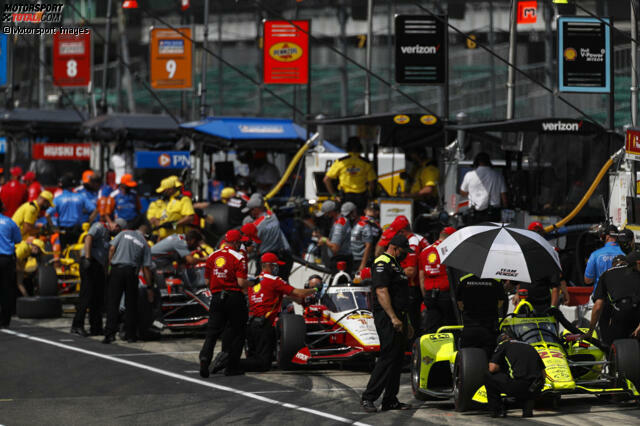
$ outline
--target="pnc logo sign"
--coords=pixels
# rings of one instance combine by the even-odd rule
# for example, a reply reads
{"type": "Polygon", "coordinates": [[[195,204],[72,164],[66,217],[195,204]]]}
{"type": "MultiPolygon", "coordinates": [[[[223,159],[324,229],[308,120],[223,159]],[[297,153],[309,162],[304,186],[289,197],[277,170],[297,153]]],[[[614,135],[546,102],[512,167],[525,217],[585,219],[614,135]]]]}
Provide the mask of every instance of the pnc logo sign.
{"type": "Polygon", "coordinates": [[[165,168],[170,166],[171,164],[171,156],[170,156],[167,154],[161,154],[158,158],[158,163],[161,167],[165,168]]]}

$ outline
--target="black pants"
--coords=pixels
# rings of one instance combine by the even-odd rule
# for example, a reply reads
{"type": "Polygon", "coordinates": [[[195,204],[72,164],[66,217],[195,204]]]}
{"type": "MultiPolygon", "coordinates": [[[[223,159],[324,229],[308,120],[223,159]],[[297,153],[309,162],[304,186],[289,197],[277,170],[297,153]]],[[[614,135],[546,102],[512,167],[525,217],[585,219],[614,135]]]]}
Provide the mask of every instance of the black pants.
{"type": "Polygon", "coordinates": [[[405,335],[395,331],[389,318],[385,312],[377,309],[374,313],[374,321],[380,342],[380,353],[373,371],[372,372],[366,389],[362,395],[363,400],[372,401],[376,400],[384,393],[382,404],[387,405],[394,404],[397,400],[401,371],[404,359],[404,352],[408,343],[405,335]]]}
{"type": "Polygon", "coordinates": [[[61,248],[63,251],[68,245],[72,245],[77,243],[79,237],[82,232],[82,228],[81,225],[70,227],[61,227],[59,237],[61,248]]]}
{"type": "Polygon", "coordinates": [[[422,324],[422,333],[425,334],[435,333],[441,327],[447,325],[452,325],[456,324],[455,312],[454,311],[449,291],[442,291],[435,297],[431,296],[431,291],[428,291],[424,301],[426,309],[422,324]]]}
{"type": "Polygon", "coordinates": [[[612,321],[613,308],[611,304],[607,301],[605,301],[599,320],[598,324],[600,329],[600,338],[603,343],[609,345],[613,342],[611,329],[612,325],[611,319],[612,321]]]}
{"type": "Polygon", "coordinates": [[[249,349],[249,356],[245,359],[241,359],[239,364],[241,370],[246,371],[263,372],[271,370],[276,342],[276,332],[270,321],[262,319],[251,319],[247,328],[247,341],[249,349]]]}
{"type": "Polygon", "coordinates": [[[411,324],[414,330],[414,334],[413,339],[421,335],[421,305],[423,300],[421,292],[418,286],[409,287],[409,300],[408,317],[411,324]]]}
{"type": "Polygon", "coordinates": [[[15,311],[16,303],[17,286],[16,285],[16,261],[14,256],[6,255],[0,255],[0,326],[10,326],[11,317],[15,311]]]}
{"type": "Polygon", "coordinates": [[[611,321],[608,330],[610,340],[606,342],[610,344],[619,339],[624,339],[631,338],[631,334],[637,327],[640,322],[640,309],[636,308],[637,309],[628,309],[620,311],[612,310],[611,317],[611,321]]]}
{"type": "Polygon", "coordinates": [[[138,309],[138,283],[137,268],[132,266],[122,266],[114,265],[112,267],[107,290],[107,317],[105,333],[106,336],[115,335],[118,329],[119,305],[123,291],[125,295],[125,332],[126,338],[131,339],[137,338],[138,309]]]}
{"type": "Polygon", "coordinates": [[[525,401],[533,399],[535,395],[529,391],[532,382],[529,380],[513,379],[504,372],[501,371],[494,374],[487,372],[485,375],[485,385],[487,393],[488,407],[490,411],[497,411],[501,405],[501,393],[503,393],[510,397],[514,397],[518,400],[525,401]]]}
{"type": "Polygon", "coordinates": [[[496,346],[497,334],[495,327],[470,325],[470,326],[465,325],[462,331],[460,347],[462,348],[471,347],[484,349],[487,354],[487,357],[490,358],[496,346]]]}
{"type": "Polygon", "coordinates": [[[214,349],[217,341],[223,333],[228,323],[230,327],[230,339],[228,352],[229,354],[227,368],[231,370],[236,370],[239,368],[238,364],[244,342],[245,330],[248,314],[244,296],[240,291],[229,291],[227,292],[220,292],[214,293],[211,299],[210,311],[210,315],[204,343],[199,355],[200,360],[210,363],[212,358],[214,349]]]}
{"type": "Polygon", "coordinates": [[[358,210],[359,214],[362,214],[367,204],[368,198],[368,194],[366,191],[361,193],[342,193],[342,199],[343,203],[346,202],[353,202],[356,206],[358,210]]]}
{"type": "Polygon", "coordinates": [[[72,325],[74,327],[84,327],[86,313],[89,309],[89,314],[90,332],[100,334],[103,330],[102,317],[104,309],[105,289],[105,283],[106,279],[104,267],[98,262],[92,258],[88,269],[80,269],[81,281],[79,299],[72,325]]]}

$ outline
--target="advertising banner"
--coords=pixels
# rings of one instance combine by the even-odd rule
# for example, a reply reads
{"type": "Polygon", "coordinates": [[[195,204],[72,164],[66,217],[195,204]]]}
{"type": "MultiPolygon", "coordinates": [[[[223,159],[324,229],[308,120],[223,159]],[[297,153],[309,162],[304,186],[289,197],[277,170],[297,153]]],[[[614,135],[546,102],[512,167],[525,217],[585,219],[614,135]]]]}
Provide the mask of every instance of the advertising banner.
{"type": "Polygon", "coordinates": [[[192,88],[193,63],[192,56],[191,28],[178,28],[177,31],[171,29],[161,28],[152,28],[150,35],[150,84],[153,89],[159,90],[184,90],[192,88]]]}
{"type": "Polygon", "coordinates": [[[191,167],[190,151],[136,151],[135,162],[135,167],[143,169],[181,169],[191,167]]]}
{"type": "Polygon", "coordinates": [[[58,32],[53,35],[53,84],[58,87],[84,87],[88,86],[92,78],[92,63],[91,40],[91,32],[77,35],[69,34],[62,34],[58,32]]]}
{"type": "Polygon", "coordinates": [[[532,1],[519,1],[518,5],[517,24],[535,24],[537,21],[537,0],[532,1]]]}
{"type": "Polygon", "coordinates": [[[627,128],[625,148],[628,157],[636,160],[640,160],[640,128],[627,128]]]}
{"type": "Polygon", "coordinates": [[[0,87],[4,87],[7,83],[8,47],[8,36],[5,34],[0,34],[0,87]]]}
{"type": "MultiPolygon", "coordinates": [[[[561,92],[609,93],[611,89],[611,60],[610,27],[596,18],[582,17],[559,17],[558,22],[558,62],[559,66],[558,75],[558,87],[561,92]]],[[[602,18],[605,22],[610,22],[608,18],[602,18]]]]}
{"type": "Polygon", "coordinates": [[[264,21],[263,66],[263,83],[268,84],[298,84],[303,85],[309,83],[310,52],[309,41],[310,21],[306,20],[296,21],[264,21]]]}
{"type": "MultiPolygon", "coordinates": [[[[446,80],[447,39],[447,32],[444,22],[431,16],[395,15],[395,28],[396,40],[395,44],[396,82],[403,84],[444,84],[446,80]]],[[[445,16],[440,18],[446,20],[445,16]]]]}
{"type": "Polygon", "coordinates": [[[32,159],[57,160],[67,160],[71,161],[76,160],[85,161],[89,161],[91,157],[91,143],[36,143],[32,145],[32,159]]]}

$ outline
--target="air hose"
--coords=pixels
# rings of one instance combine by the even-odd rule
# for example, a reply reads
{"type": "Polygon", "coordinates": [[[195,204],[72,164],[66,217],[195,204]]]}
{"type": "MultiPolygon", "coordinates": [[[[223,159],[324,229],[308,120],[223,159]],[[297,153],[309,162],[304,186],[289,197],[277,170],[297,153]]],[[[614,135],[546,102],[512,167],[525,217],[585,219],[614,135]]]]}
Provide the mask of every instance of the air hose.
{"type": "Polygon", "coordinates": [[[603,166],[587,191],[576,207],[565,217],[555,224],[544,228],[544,232],[550,232],[563,226],[574,218],[583,208],[591,197],[613,163],[625,153],[625,149],[622,148],[613,154],[603,166]]]}

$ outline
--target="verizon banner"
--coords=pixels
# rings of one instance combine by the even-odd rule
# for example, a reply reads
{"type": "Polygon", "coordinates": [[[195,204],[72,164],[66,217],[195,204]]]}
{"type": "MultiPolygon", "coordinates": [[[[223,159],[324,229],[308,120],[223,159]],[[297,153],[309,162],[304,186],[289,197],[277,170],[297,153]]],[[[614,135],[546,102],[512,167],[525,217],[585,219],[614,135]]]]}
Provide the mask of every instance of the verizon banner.
{"type": "Polygon", "coordinates": [[[263,80],[265,84],[298,84],[303,85],[309,83],[310,54],[309,49],[309,41],[310,21],[306,20],[296,21],[264,21],[263,67],[263,80]]]}
{"type": "Polygon", "coordinates": [[[91,143],[35,143],[32,147],[32,159],[59,160],[72,160],[89,161],[91,157],[91,143]]]}
{"type": "Polygon", "coordinates": [[[396,15],[395,20],[396,46],[395,45],[396,82],[404,84],[442,84],[446,83],[447,34],[446,27],[443,21],[446,17],[437,18],[430,16],[396,15]]]}

